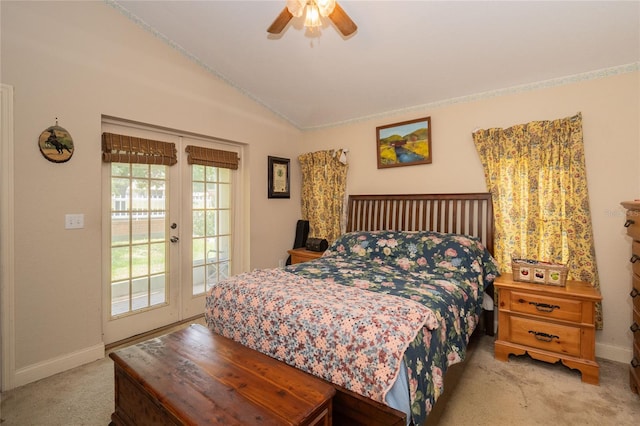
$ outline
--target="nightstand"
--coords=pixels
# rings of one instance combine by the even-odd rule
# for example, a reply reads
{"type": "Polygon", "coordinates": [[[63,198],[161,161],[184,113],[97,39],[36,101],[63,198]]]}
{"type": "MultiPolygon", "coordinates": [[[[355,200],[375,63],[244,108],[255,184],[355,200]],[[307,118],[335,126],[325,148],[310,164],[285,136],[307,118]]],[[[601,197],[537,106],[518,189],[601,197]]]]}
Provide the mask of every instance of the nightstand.
{"type": "Polygon", "coordinates": [[[294,249],[288,250],[288,252],[291,256],[291,264],[295,264],[304,262],[316,259],[322,256],[324,252],[319,252],[307,250],[306,248],[298,248],[294,249]]]}
{"type": "Polygon", "coordinates": [[[582,382],[599,384],[599,366],[595,359],[595,303],[602,299],[600,292],[586,282],[567,280],[565,287],[513,281],[513,274],[504,274],[494,280],[494,286],[498,294],[498,338],[495,343],[495,358],[502,361],[508,361],[509,354],[520,355],[527,353],[534,359],[552,363],[560,361],[567,367],[579,370],[582,374],[582,382]]]}

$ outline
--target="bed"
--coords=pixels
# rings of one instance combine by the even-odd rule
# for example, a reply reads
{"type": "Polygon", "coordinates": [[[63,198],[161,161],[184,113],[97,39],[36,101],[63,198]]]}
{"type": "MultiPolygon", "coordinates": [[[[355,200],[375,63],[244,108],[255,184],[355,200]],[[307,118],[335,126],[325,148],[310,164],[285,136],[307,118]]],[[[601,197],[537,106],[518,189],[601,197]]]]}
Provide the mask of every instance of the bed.
{"type": "MultiPolygon", "coordinates": [[[[464,361],[471,334],[478,329],[486,293],[492,294],[492,281],[499,272],[491,254],[493,247],[493,218],[490,193],[467,194],[351,195],[348,203],[347,232],[336,240],[320,259],[280,269],[265,269],[237,275],[213,286],[207,295],[205,318],[211,330],[333,383],[337,390],[333,416],[335,424],[432,424],[438,412],[436,403],[450,386],[445,380],[445,372],[464,361]]],[[[494,331],[491,310],[485,309],[485,328],[490,335],[494,331]]]]}

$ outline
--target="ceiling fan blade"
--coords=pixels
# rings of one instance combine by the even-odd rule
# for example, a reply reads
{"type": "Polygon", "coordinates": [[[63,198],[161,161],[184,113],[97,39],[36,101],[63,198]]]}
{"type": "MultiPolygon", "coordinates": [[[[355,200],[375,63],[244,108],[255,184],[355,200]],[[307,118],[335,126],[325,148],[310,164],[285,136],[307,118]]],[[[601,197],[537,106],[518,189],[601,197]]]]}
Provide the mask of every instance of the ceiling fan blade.
{"type": "Polygon", "coordinates": [[[281,13],[276,18],[271,25],[267,30],[268,33],[275,34],[279,34],[286,26],[293,16],[289,11],[286,6],[281,13]]]}
{"type": "Polygon", "coordinates": [[[338,29],[344,36],[348,36],[357,30],[357,26],[346,13],[337,2],[333,11],[329,16],[331,20],[338,29]]]}

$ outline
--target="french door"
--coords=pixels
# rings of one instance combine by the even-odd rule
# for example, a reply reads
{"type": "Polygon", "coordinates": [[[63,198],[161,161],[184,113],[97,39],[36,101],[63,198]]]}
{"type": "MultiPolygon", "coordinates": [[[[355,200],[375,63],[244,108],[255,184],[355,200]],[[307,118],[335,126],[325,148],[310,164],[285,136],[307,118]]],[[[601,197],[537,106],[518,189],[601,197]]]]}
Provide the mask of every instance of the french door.
{"type": "Polygon", "coordinates": [[[175,144],[178,156],[177,164],[170,166],[153,164],[103,163],[103,203],[105,207],[103,215],[103,301],[103,340],[106,344],[202,314],[204,310],[204,297],[207,290],[216,282],[234,273],[235,257],[233,212],[236,206],[237,171],[218,167],[187,164],[185,149],[187,145],[239,151],[239,147],[226,145],[222,147],[214,141],[141,126],[103,121],[103,132],[112,133],[175,144]]]}

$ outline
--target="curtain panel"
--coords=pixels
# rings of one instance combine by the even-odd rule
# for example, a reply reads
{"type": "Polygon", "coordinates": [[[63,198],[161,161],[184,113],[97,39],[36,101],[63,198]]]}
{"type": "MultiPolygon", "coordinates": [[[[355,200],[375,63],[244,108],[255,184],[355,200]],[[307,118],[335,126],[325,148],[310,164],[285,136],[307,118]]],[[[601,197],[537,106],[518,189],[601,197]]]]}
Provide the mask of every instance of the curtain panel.
{"type": "MultiPolygon", "coordinates": [[[[503,271],[511,271],[511,257],[520,257],[562,263],[569,267],[569,278],[589,282],[596,288],[600,288],[596,262],[587,184],[582,127],[582,117],[579,113],[572,117],[550,121],[537,121],[514,126],[506,129],[494,128],[473,132],[473,139],[484,169],[487,186],[493,197],[495,220],[495,257],[503,271]]],[[[602,329],[602,307],[599,303],[596,309],[596,328],[602,329]]]]}
{"type": "Polygon", "coordinates": [[[346,162],[346,153],[342,150],[327,150],[303,154],[299,156],[302,174],[302,187],[301,206],[303,219],[309,220],[310,228],[310,237],[327,239],[330,245],[342,232],[342,219],[348,166],[346,162]]]}
{"type": "Polygon", "coordinates": [[[173,165],[177,163],[177,151],[174,143],[165,142],[109,133],[106,132],[102,134],[102,156],[103,162],[135,163],[140,164],[173,165]]]}

